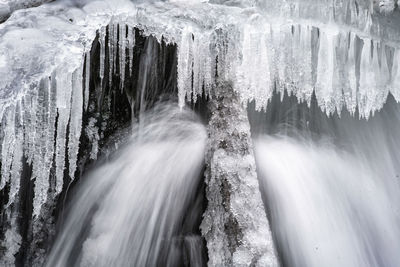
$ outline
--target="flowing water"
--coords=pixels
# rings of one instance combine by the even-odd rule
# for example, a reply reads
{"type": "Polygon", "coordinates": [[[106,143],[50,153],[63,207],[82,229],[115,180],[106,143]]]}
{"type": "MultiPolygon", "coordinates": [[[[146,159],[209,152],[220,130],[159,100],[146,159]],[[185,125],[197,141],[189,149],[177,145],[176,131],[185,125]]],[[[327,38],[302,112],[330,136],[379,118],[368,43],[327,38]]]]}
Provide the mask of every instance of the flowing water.
{"type": "Polygon", "coordinates": [[[346,266],[350,267],[385,266],[400,266],[400,213],[400,163],[397,155],[400,148],[400,107],[390,98],[383,110],[368,121],[356,119],[345,113],[340,117],[328,118],[317,109],[311,110],[303,104],[293,104],[287,98],[281,103],[272,103],[269,111],[270,117],[254,121],[255,128],[260,128],[260,123],[265,126],[263,130],[258,129],[255,144],[260,183],[263,191],[278,249],[282,257],[284,266],[346,266]]]}
{"type": "Polygon", "coordinates": [[[199,236],[193,235],[179,236],[182,223],[194,225],[195,219],[185,212],[193,201],[202,173],[206,135],[205,130],[194,114],[186,110],[181,111],[174,105],[161,105],[156,109],[141,116],[142,123],[133,129],[133,134],[111,160],[93,171],[87,176],[77,193],[69,213],[47,262],[47,266],[157,266],[178,265],[174,262],[179,246],[185,247],[187,263],[191,266],[202,266],[201,244],[202,240],[199,236]]]}

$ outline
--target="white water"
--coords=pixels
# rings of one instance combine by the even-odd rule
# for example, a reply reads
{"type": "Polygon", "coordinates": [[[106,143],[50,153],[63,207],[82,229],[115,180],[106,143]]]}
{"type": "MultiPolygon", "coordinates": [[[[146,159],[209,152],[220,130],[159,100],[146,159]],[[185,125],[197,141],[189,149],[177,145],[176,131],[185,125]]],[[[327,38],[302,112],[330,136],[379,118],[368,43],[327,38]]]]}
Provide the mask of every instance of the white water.
{"type": "MultiPolygon", "coordinates": [[[[70,212],[48,260],[47,266],[155,266],[161,254],[169,253],[168,260],[173,256],[174,248],[168,246],[181,239],[175,236],[190,201],[192,201],[199,183],[203,164],[205,140],[206,136],[204,127],[197,120],[195,115],[186,110],[180,111],[177,106],[160,106],[154,111],[144,114],[141,118],[143,122],[140,127],[133,130],[134,134],[123,148],[111,160],[89,174],[84,183],[76,194],[76,198],[70,212]]],[[[182,241],[186,247],[192,266],[201,266],[200,248],[201,240],[193,236],[185,236],[182,241]]],[[[162,262],[162,266],[167,266],[169,262],[162,262]]]]}
{"type": "Polygon", "coordinates": [[[399,147],[398,135],[399,113],[395,108],[393,113],[384,111],[369,122],[348,118],[336,119],[329,134],[322,134],[319,138],[301,137],[291,137],[279,134],[259,137],[255,143],[256,155],[260,177],[260,182],[270,214],[272,229],[276,236],[277,245],[286,266],[341,266],[345,267],[392,266],[400,266],[400,240],[399,163],[396,155],[399,147]]]}

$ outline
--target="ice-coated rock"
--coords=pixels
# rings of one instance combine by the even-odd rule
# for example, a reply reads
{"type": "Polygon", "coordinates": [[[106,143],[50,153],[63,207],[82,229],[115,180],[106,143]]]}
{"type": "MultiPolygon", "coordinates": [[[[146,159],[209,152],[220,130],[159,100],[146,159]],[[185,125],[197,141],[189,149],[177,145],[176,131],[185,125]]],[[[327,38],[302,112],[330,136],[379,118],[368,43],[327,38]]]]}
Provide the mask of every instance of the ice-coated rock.
{"type": "Polygon", "coordinates": [[[208,125],[208,143],[206,155],[206,196],[208,200],[208,205],[203,217],[201,228],[203,236],[206,238],[209,258],[208,266],[278,266],[278,261],[275,252],[271,232],[262,200],[257,177],[254,155],[246,109],[241,105],[239,96],[229,83],[218,83],[215,93],[210,103],[211,118],[208,125]]]}

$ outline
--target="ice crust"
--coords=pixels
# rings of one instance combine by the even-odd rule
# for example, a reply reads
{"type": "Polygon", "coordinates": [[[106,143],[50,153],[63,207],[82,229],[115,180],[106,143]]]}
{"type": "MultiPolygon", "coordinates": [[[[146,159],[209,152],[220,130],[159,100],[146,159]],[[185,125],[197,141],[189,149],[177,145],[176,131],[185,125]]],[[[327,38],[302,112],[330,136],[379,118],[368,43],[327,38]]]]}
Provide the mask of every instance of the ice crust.
{"type": "MultiPolygon", "coordinates": [[[[129,1],[98,0],[78,7],[68,1],[51,3],[34,8],[15,11],[8,20],[0,25],[0,115],[1,171],[0,190],[10,183],[9,207],[18,195],[23,158],[32,166],[35,183],[33,217],[37,217],[48,196],[50,170],[54,163],[56,176],[56,195],[62,191],[65,167],[69,166],[67,172],[72,180],[76,172],[80,137],[83,132],[93,141],[91,158],[95,159],[97,154],[97,130],[90,122],[87,129],[82,129],[82,117],[88,105],[90,64],[98,64],[102,82],[112,83],[111,79],[103,80],[117,72],[121,80],[125,79],[125,68],[132,68],[134,39],[132,28],[137,27],[145,35],[155,36],[158,40],[177,44],[179,104],[182,108],[187,101],[194,101],[204,93],[212,98],[216,80],[230,82],[244,107],[250,101],[255,101],[257,110],[266,108],[274,90],[296,95],[300,101],[310,102],[314,92],[321,108],[329,115],[347,108],[351,113],[367,118],[382,107],[390,93],[400,102],[400,20],[398,11],[390,10],[391,22],[375,11],[372,0],[356,1],[352,0],[308,1],[245,0],[241,1],[176,1],[133,4],[129,1]],[[97,35],[100,43],[100,62],[92,63],[90,56],[91,45],[97,35]]],[[[0,3],[0,14],[5,4],[0,3]]]]}

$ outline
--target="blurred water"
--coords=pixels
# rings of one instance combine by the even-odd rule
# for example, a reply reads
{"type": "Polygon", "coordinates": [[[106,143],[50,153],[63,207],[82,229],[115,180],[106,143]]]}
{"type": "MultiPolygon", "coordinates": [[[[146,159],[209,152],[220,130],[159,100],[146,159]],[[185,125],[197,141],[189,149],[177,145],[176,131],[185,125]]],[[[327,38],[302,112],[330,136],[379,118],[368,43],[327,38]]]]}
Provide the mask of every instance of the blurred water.
{"type": "Polygon", "coordinates": [[[277,244],[284,266],[347,266],[351,267],[384,266],[400,266],[400,198],[400,164],[398,153],[400,149],[400,109],[391,96],[383,109],[368,121],[356,119],[344,112],[339,116],[328,118],[313,103],[310,109],[304,104],[296,104],[294,98],[286,96],[282,103],[278,99],[273,100],[266,114],[250,112],[254,131],[256,156],[261,185],[277,244]]]}
{"type": "Polygon", "coordinates": [[[182,236],[182,224],[188,226],[195,224],[196,219],[192,212],[202,213],[201,209],[196,211],[198,205],[194,205],[194,211],[186,213],[190,203],[195,202],[195,197],[202,173],[205,141],[206,136],[205,129],[194,114],[186,110],[181,111],[175,106],[163,105],[150,112],[144,113],[141,117],[142,123],[133,130],[134,134],[119,152],[108,162],[91,172],[80,187],[68,215],[47,262],[47,266],[174,266],[181,265],[178,258],[183,253],[184,260],[192,266],[203,266],[201,253],[203,241],[200,236],[191,234],[182,236]]]}

